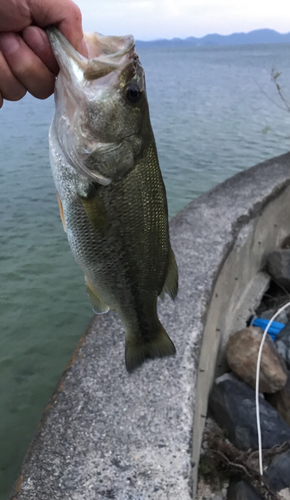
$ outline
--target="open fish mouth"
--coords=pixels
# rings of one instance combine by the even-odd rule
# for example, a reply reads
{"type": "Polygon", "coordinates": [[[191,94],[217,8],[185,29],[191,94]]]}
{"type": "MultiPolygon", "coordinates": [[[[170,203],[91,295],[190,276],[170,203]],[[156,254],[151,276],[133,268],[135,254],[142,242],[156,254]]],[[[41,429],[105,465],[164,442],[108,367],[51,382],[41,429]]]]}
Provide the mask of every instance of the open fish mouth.
{"type": "Polygon", "coordinates": [[[134,61],[137,57],[135,50],[135,42],[133,36],[127,35],[123,37],[111,36],[104,36],[98,33],[84,34],[84,39],[87,46],[88,54],[87,58],[78,53],[63,35],[54,27],[49,27],[46,31],[54,53],[60,68],[68,78],[73,78],[79,82],[84,84],[89,81],[101,78],[113,72],[120,74],[126,69],[130,69],[134,72],[134,61]]]}
{"type": "Polygon", "coordinates": [[[131,104],[124,112],[118,111],[126,107],[126,91],[127,87],[134,79],[132,91],[141,95],[144,89],[144,73],[136,54],[134,37],[130,35],[122,37],[112,36],[104,36],[97,33],[83,34],[88,52],[88,57],[82,56],[55,27],[48,27],[47,34],[60,69],[55,88],[56,111],[54,120],[54,124],[59,144],[70,165],[86,178],[105,186],[111,183],[116,176],[118,162],[121,171],[131,168],[138,139],[133,139],[141,126],[130,128],[131,118],[135,114],[131,104]],[[134,152],[132,147],[127,151],[127,144],[131,137],[135,145],[134,152]],[[140,81],[137,93],[135,80],[140,81]],[[99,161],[91,161],[97,157],[99,161]]]}

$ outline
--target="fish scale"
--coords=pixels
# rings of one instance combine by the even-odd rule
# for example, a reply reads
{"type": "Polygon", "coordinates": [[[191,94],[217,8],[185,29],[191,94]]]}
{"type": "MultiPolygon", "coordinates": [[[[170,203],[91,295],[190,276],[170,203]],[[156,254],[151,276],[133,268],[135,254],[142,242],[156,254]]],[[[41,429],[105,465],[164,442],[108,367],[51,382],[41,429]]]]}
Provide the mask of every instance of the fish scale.
{"type": "MultiPolygon", "coordinates": [[[[178,289],[178,274],[175,259],[169,239],[167,202],[165,188],[159,165],[155,142],[150,122],[143,69],[137,57],[131,37],[101,37],[97,35],[87,37],[87,43],[97,43],[99,56],[92,59],[85,59],[77,53],[56,29],[50,28],[47,32],[61,71],[56,83],[56,111],[50,130],[50,151],[52,171],[58,195],[62,220],[74,258],[84,273],[89,297],[95,313],[104,313],[111,309],[117,311],[125,328],[126,344],[126,368],[131,372],[147,358],[162,357],[175,354],[175,347],[160,322],[157,313],[157,299],[160,294],[167,293],[174,299],[178,289]],[[110,45],[116,53],[108,53],[110,45]]],[[[89,53],[94,53],[93,47],[89,47],[89,53]]]]}

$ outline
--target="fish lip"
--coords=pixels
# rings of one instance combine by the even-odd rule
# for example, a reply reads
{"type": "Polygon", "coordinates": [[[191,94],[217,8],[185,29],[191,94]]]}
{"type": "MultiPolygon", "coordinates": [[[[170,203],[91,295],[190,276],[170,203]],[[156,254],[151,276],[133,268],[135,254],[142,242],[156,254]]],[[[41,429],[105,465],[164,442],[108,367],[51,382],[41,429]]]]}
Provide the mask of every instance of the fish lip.
{"type": "Polygon", "coordinates": [[[135,41],[133,35],[117,36],[109,36],[103,35],[97,32],[93,32],[92,34],[84,33],[84,39],[89,51],[91,49],[90,45],[93,40],[93,43],[97,43],[99,47],[102,51],[101,53],[92,57],[88,56],[90,60],[97,59],[102,56],[108,59],[115,59],[127,54],[129,51],[135,47],[135,41]],[[108,44],[115,44],[122,43],[123,47],[118,50],[108,52],[108,44]]]}
{"type": "Polygon", "coordinates": [[[65,70],[67,66],[72,71],[72,63],[75,63],[82,72],[83,73],[86,68],[88,63],[88,59],[80,54],[68,41],[60,31],[54,26],[46,27],[46,32],[54,54],[61,69],[65,70]]]}
{"type": "Polygon", "coordinates": [[[90,35],[84,33],[84,39],[90,52],[90,44],[97,43],[100,45],[100,49],[104,50],[104,46],[107,40],[123,40],[123,47],[110,53],[104,52],[95,57],[84,57],[73,47],[59,30],[54,26],[50,26],[45,29],[54,54],[60,67],[65,73],[69,72],[71,77],[73,72],[76,77],[76,65],[80,72],[77,79],[91,80],[90,74],[93,70],[94,75],[93,79],[97,79],[114,71],[122,70],[132,63],[137,56],[135,50],[135,41],[133,35],[127,35],[123,37],[104,36],[98,33],[94,33],[90,35]],[[125,62],[123,57],[128,54],[129,56],[125,62]],[[98,71],[99,65],[103,68],[98,71]]]}

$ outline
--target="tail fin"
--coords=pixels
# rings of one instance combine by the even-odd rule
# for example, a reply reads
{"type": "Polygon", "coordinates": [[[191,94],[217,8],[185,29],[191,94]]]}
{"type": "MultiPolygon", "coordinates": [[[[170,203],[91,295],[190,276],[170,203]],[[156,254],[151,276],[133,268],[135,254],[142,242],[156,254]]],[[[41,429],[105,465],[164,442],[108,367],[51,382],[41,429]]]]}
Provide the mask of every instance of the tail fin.
{"type": "Polygon", "coordinates": [[[125,356],[126,368],[129,373],[142,364],[147,359],[160,358],[173,355],[176,353],[175,347],[169,336],[167,334],[160,322],[159,325],[159,329],[155,337],[149,340],[143,340],[140,336],[136,337],[131,336],[126,342],[125,356]]]}

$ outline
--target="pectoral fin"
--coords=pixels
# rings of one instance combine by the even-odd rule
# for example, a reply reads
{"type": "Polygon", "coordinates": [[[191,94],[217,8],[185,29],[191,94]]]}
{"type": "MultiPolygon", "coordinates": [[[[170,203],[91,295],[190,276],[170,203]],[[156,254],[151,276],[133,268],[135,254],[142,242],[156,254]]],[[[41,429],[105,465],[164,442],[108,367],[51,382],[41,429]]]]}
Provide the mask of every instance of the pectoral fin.
{"type": "Polygon", "coordinates": [[[170,247],[169,262],[168,269],[163,289],[160,295],[162,299],[164,298],[164,294],[167,293],[172,299],[173,301],[176,297],[178,292],[178,270],[173,250],[170,247]]]}
{"type": "Polygon", "coordinates": [[[91,284],[86,276],[85,277],[86,287],[89,298],[93,311],[97,314],[102,314],[107,313],[110,309],[110,307],[105,304],[102,300],[97,292],[91,284]]]}
{"type": "Polygon", "coordinates": [[[66,232],[66,225],[64,215],[63,207],[61,199],[57,191],[57,196],[58,204],[59,208],[60,216],[62,223],[64,231],[66,232]]]}
{"type": "Polygon", "coordinates": [[[105,206],[94,185],[90,184],[87,193],[78,193],[79,198],[86,213],[90,223],[94,230],[95,230],[99,233],[103,233],[107,227],[108,221],[107,215],[106,211],[105,206]]]}

